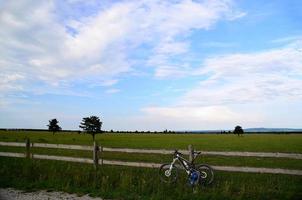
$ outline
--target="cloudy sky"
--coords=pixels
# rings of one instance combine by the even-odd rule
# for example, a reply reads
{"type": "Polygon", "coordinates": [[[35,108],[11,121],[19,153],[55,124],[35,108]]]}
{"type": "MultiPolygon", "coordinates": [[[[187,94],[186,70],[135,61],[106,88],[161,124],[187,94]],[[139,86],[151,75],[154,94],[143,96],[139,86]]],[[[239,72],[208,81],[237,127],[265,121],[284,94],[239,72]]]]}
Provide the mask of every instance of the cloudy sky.
{"type": "Polygon", "coordinates": [[[45,128],[49,119],[57,117],[63,129],[78,129],[79,123],[84,116],[99,115],[104,123],[103,129],[126,130],[164,130],[231,129],[238,124],[244,127],[283,127],[302,128],[302,0],[276,0],[272,1],[252,0],[173,0],[169,1],[157,0],[135,0],[131,1],[103,0],[30,1],[26,0],[7,1],[0,0],[0,127],[15,128],[45,128]]]}

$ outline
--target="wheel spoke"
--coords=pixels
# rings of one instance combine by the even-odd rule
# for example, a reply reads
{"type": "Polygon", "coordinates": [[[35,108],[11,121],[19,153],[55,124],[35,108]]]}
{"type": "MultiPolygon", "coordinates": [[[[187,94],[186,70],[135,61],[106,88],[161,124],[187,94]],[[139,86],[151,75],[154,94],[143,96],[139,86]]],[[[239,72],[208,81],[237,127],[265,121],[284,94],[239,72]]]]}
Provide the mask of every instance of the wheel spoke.
{"type": "Polygon", "coordinates": [[[214,179],[214,173],[211,167],[207,165],[203,164],[204,165],[199,165],[197,168],[197,169],[200,173],[201,174],[200,177],[201,184],[208,185],[212,183],[214,179]]]}
{"type": "Polygon", "coordinates": [[[177,168],[175,167],[170,168],[171,166],[171,164],[164,164],[160,167],[159,172],[159,174],[161,181],[169,183],[174,182],[176,181],[178,174],[177,168]]]}

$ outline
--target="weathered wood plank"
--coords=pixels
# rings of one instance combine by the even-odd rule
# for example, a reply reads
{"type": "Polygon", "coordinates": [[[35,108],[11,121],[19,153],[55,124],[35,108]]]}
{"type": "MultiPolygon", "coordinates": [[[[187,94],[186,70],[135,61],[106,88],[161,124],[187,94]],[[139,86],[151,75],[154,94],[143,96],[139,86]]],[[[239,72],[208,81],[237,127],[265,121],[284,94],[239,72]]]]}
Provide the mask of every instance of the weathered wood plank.
{"type": "Polygon", "coordinates": [[[93,150],[93,146],[89,146],[77,145],[71,145],[59,144],[55,144],[39,143],[34,143],[33,142],[32,147],[49,148],[67,149],[78,150],[87,150],[91,151],[93,150]]]}
{"type": "Polygon", "coordinates": [[[93,157],[93,160],[95,169],[97,169],[99,161],[99,148],[96,141],[94,141],[93,157]]]}
{"type": "MultiPolygon", "coordinates": [[[[77,150],[87,150],[92,151],[93,149],[93,147],[92,146],[76,145],[57,144],[40,143],[31,143],[31,147],[48,148],[68,149],[77,150]]],[[[0,146],[11,146],[22,147],[26,147],[26,145],[25,143],[7,142],[0,142],[0,146]]]]}
{"type": "MultiPolygon", "coordinates": [[[[133,153],[138,153],[155,154],[173,154],[174,150],[158,149],[138,149],[122,148],[115,148],[103,147],[103,151],[112,152],[116,152],[133,153]]],[[[188,150],[178,150],[183,154],[189,155],[188,154],[188,150]]]]}
{"type": "MultiPolygon", "coordinates": [[[[278,169],[280,168],[265,168],[247,167],[227,166],[212,166],[214,170],[223,171],[239,172],[254,173],[265,173],[278,174],[297,175],[302,175],[302,170],[278,169]]],[[[154,168],[158,168],[162,165],[160,164],[156,163],[152,163],[132,162],[116,161],[110,160],[103,160],[103,164],[114,165],[128,166],[135,167],[139,167],[154,168]]]]}
{"type": "Polygon", "coordinates": [[[71,157],[61,156],[42,155],[40,154],[33,154],[33,158],[36,159],[42,159],[51,160],[66,161],[73,162],[88,163],[93,164],[93,160],[92,159],[82,158],[71,157]]]}
{"type": "Polygon", "coordinates": [[[155,168],[159,168],[161,165],[162,164],[155,163],[151,163],[135,162],[120,161],[114,160],[103,160],[103,164],[112,165],[128,166],[137,167],[155,168]]]}
{"type": "Polygon", "coordinates": [[[212,155],[227,156],[252,157],[264,157],[281,158],[285,158],[298,159],[302,159],[302,154],[294,153],[281,153],[275,152],[277,153],[265,152],[232,152],[214,151],[201,151],[201,154],[204,155],[212,155]]]}
{"type": "MultiPolygon", "coordinates": [[[[302,154],[294,153],[286,153],[258,152],[234,152],[214,151],[201,151],[201,155],[229,156],[248,157],[265,157],[280,158],[301,159],[302,159],[302,154]]],[[[175,151],[173,150],[159,149],[158,150],[152,149],[139,149],[119,148],[105,148],[104,146],[103,151],[114,152],[135,153],[157,154],[171,154],[175,151]]],[[[179,150],[182,154],[189,155],[189,151],[187,150],[179,150]]]]}
{"type": "Polygon", "coordinates": [[[31,158],[30,148],[31,144],[30,146],[30,140],[28,137],[26,140],[26,158],[29,158],[27,159],[31,158]]]}
{"type": "Polygon", "coordinates": [[[26,155],[22,153],[18,153],[4,152],[0,152],[0,156],[7,157],[17,157],[22,158],[26,157],[26,155]]]}
{"type": "Polygon", "coordinates": [[[193,154],[194,150],[192,145],[188,145],[188,151],[189,157],[189,161],[192,162],[194,155],[193,154]]]}
{"type": "MultiPolygon", "coordinates": [[[[296,153],[281,153],[275,152],[277,153],[269,152],[236,152],[214,151],[201,151],[202,156],[203,155],[228,156],[249,157],[264,157],[279,158],[302,159],[302,154],[296,153]]],[[[141,149],[119,148],[115,148],[103,147],[103,151],[112,152],[136,153],[153,154],[164,154],[166,155],[171,154],[175,151],[173,150],[161,149],[141,149]]],[[[31,143],[32,147],[47,148],[71,149],[74,150],[87,150],[91,151],[93,150],[93,146],[74,145],[56,144],[36,143],[31,143]]],[[[8,146],[25,147],[25,143],[7,142],[0,142],[0,146],[8,146]]],[[[180,150],[178,151],[184,154],[187,155],[189,154],[188,150],[180,150]]]]}
{"type": "Polygon", "coordinates": [[[12,142],[0,142],[0,146],[9,146],[22,147],[26,147],[26,143],[22,143],[12,142]]]}
{"type": "MultiPolygon", "coordinates": [[[[301,176],[302,174],[302,170],[281,169],[277,168],[264,168],[248,167],[226,166],[212,166],[214,170],[223,171],[236,172],[257,173],[265,173],[278,174],[297,175],[301,176]]],[[[61,156],[54,156],[46,155],[34,154],[32,158],[39,159],[53,160],[64,161],[73,162],[88,163],[92,164],[94,163],[92,159],[82,158],[69,157],[61,156]]],[[[158,163],[154,163],[132,162],[120,161],[112,160],[103,160],[103,164],[112,165],[126,166],[135,167],[158,168],[162,165],[158,163]]],[[[0,152],[0,156],[11,157],[20,157],[24,158],[25,154],[20,153],[0,152]]]]}

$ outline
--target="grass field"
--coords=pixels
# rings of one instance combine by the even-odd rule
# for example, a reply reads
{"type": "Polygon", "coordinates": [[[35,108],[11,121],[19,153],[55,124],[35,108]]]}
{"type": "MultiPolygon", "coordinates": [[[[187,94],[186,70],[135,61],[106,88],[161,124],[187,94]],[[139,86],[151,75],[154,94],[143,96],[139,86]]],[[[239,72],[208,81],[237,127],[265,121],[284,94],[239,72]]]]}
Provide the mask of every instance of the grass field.
{"type": "Polygon", "coordinates": [[[0,187],[14,187],[19,189],[32,190],[44,189],[64,191],[73,193],[86,194],[90,194],[94,196],[100,196],[104,198],[129,199],[188,199],[192,200],[197,199],[224,199],[281,199],[301,199],[302,195],[302,182],[301,177],[295,176],[260,174],[226,173],[220,172],[216,172],[216,179],[212,186],[204,187],[198,187],[193,193],[192,189],[183,178],[175,184],[165,184],[160,182],[155,169],[147,169],[122,167],[104,166],[96,172],[91,165],[52,161],[45,161],[10,158],[0,158],[0,173],[1,177],[0,182],[0,187]]]}
{"type": "MultiPolygon", "coordinates": [[[[206,134],[98,134],[96,137],[96,141],[100,144],[107,147],[142,148],[159,149],[163,148],[164,149],[187,149],[189,144],[193,145],[195,149],[202,150],[233,151],[247,151],[280,152],[302,153],[302,134],[246,134],[242,138],[232,134],[228,135],[206,134]]],[[[32,142],[70,144],[79,144],[92,145],[92,137],[86,134],[68,133],[57,133],[55,136],[48,132],[30,132],[4,131],[0,131],[0,141],[24,142],[27,137],[31,139],[32,142]]]]}
{"type": "MultiPolygon", "coordinates": [[[[156,169],[150,169],[112,166],[103,166],[96,172],[91,165],[71,163],[56,161],[29,160],[18,158],[8,158],[0,157],[0,187],[13,187],[28,190],[40,189],[59,190],[83,194],[88,193],[106,198],[129,199],[302,199],[302,177],[298,176],[265,174],[245,173],[215,172],[215,181],[213,185],[205,188],[198,188],[194,193],[185,180],[185,176],[175,185],[163,184],[159,182],[156,169]]],[[[240,137],[233,135],[212,135],[208,134],[198,135],[173,135],[159,134],[155,135],[147,134],[103,134],[96,137],[99,143],[107,147],[121,147],[155,149],[159,148],[168,149],[186,149],[189,143],[199,150],[240,151],[289,152],[302,153],[302,135],[295,134],[283,135],[268,135],[253,134],[240,137]]],[[[202,156],[196,161],[216,165],[266,167],[273,168],[302,169],[302,164],[301,160],[277,158],[235,157],[211,156],[202,156]]],[[[28,136],[32,142],[92,145],[92,137],[88,135],[81,135],[76,133],[56,134],[45,132],[28,132],[0,131],[0,141],[23,142],[28,136]]],[[[162,163],[171,161],[172,155],[141,154],[137,153],[133,154],[112,152],[104,152],[102,156],[106,159],[130,161],[140,161],[162,163]]],[[[31,148],[32,153],[92,158],[92,152],[87,151],[39,148],[31,148]]],[[[0,152],[25,152],[23,147],[8,147],[0,146],[0,152]]]]}

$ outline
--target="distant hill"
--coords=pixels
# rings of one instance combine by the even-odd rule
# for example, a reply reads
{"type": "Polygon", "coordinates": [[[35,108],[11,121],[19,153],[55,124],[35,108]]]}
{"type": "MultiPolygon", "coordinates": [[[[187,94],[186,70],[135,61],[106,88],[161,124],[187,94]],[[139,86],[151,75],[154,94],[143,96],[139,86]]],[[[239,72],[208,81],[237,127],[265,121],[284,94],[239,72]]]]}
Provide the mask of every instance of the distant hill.
{"type": "MultiPolygon", "coordinates": [[[[266,128],[260,127],[262,128],[244,128],[244,131],[247,132],[255,133],[257,132],[262,133],[262,132],[266,133],[273,132],[279,133],[277,132],[302,132],[302,127],[301,129],[287,128],[266,128]]],[[[226,132],[230,131],[234,131],[232,130],[224,129],[226,130],[220,129],[222,130],[194,130],[178,131],[175,132],[179,133],[221,133],[221,131],[226,131],[226,132]]]]}
{"type": "Polygon", "coordinates": [[[302,132],[302,129],[286,128],[247,128],[245,129],[244,130],[244,131],[249,132],[302,132]]]}

